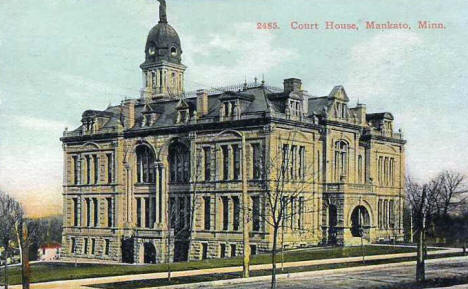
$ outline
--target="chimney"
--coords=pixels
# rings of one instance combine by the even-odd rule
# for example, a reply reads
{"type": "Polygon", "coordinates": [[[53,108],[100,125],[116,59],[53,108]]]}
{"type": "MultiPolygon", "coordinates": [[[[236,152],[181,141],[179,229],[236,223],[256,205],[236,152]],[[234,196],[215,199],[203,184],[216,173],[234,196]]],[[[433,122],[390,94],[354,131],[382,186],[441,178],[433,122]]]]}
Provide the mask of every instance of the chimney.
{"type": "Polygon", "coordinates": [[[123,107],[122,114],[123,112],[124,120],[124,126],[126,129],[131,128],[135,125],[135,104],[136,100],[132,99],[129,99],[124,101],[122,105],[123,107]]]}
{"type": "Polygon", "coordinates": [[[197,108],[198,116],[201,117],[202,117],[208,114],[208,94],[206,90],[200,89],[199,91],[198,89],[196,93],[197,97],[197,108]]]}
{"type": "Polygon", "coordinates": [[[354,108],[359,119],[360,124],[361,123],[365,123],[366,119],[366,105],[364,104],[358,103],[356,107],[354,108]]]}
{"type": "Polygon", "coordinates": [[[284,92],[288,94],[291,92],[296,91],[302,90],[302,83],[301,79],[293,78],[288,78],[290,79],[285,79],[283,83],[284,85],[284,92]]]}

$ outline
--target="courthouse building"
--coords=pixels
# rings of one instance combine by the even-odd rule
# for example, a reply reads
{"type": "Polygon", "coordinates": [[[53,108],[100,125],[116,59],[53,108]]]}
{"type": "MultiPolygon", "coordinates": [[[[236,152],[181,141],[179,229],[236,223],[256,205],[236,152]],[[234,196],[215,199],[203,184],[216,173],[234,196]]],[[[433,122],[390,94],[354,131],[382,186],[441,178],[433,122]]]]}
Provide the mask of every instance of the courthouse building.
{"type": "Polygon", "coordinates": [[[348,245],[401,239],[403,235],[403,209],[405,172],[404,141],[400,133],[394,132],[392,113],[367,113],[364,103],[351,107],[349,98],[343,86],[335,86],[328,95],[317,97],[304,90],[301,79],[287,78],[279,88],[260,81],[188,93],[184,92],[184,70],[181,41],[175,29],[168,24],[164,1],[161,2],[159,23],[150,30],[145,47],[145,60],[140,66],[143,77],[142,95],[102,110],[88,110],[82,113],[81,126],[74,130],[65,131],[62,138],[64,154],[63,230],[62,257],[98,259],[134,263],[155,263],[190,259],[219,258],[241,255],[243,248],[242,236],[244,229],[249,232],[251,254],[271,251],[273,240],[270,223],[271,203],[267,198],[279,180],[274,167],[284,167],[284,198],[289,200],[286,210],[291,214],[282,223],[280,237],[286,248],[325,245],[348,245]],[[244,225],[242,217],[242,198],[244,177],[248,196],[248,222],[244,225]]]}

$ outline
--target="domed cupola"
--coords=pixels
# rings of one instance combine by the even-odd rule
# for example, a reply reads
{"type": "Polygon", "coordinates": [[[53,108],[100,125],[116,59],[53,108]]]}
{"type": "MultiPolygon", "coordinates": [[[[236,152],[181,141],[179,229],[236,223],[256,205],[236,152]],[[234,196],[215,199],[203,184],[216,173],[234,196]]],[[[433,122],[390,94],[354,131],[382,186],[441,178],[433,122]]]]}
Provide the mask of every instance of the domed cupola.
{"type": "Polygon", "coordinates": [[[145,48],[145,54],[146,56],[144,65],[159,62],[163,60],[174,63],[180,64],[182,51],[181,46],[180,39],[176,31],[172,26],[168,24],[166,10],[166,4],[165,0],[157,0],[160,2],[159,13],[159,23],[151,29],[148,35],[145,48]]]}
{"type": "Polygon", "coordinates": [[[172,97],[179,96],[183,93],[183,73],[186,67],[181,62],[181,56],[182,52],[180,39],[174,28],[168,24],[166,10],[166,0],[157,0],[160,2],[159,11],[159,23],[152,28],[148,35],[145,47],[145,61],[139,66],[143,71],[143,77],[144,87],[142,90],[142,96],[151,97],[161,97],[168,95],[172,97]]]}

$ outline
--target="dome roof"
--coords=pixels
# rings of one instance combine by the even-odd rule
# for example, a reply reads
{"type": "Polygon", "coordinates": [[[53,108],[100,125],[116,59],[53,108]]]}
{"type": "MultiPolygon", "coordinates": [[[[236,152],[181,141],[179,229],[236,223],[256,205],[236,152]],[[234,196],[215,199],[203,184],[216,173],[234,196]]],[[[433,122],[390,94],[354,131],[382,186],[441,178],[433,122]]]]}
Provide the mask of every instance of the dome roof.
{"type": "Polygon", "coordinates": [[[175,29],[167,23],[167,18],[165,8],[165,1],[161,1],[160,10],[160,16],[159,23],[152,28],[149,33],[147,39],[145,49],[145,61],[141,66],[146,66],[164,61],[179,64],[181,63],[181,56],[182,52],[180,39],[175,29]]]}

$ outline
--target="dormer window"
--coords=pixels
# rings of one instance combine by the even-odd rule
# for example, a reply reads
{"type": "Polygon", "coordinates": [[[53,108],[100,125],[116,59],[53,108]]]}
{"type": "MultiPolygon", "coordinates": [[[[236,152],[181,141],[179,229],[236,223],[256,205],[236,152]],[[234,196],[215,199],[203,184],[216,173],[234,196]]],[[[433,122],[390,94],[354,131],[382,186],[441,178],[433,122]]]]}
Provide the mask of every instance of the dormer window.
{"type": "Polygon", "coordinates": [[[338,118],[345,119],[346,117],[346,112],[347,108],[345,103],[339,102],[337,102],[336,105],[336,117],[338,118]]]}
{"type": "Polygon", "coordinates": [[[302,105],[300,101],[291,99],[289,101],[289,112],[290,116],[296,117],[300,117],[302,114],[302,105]]]}

